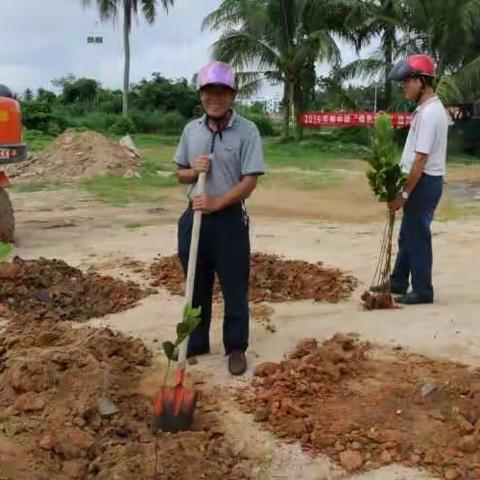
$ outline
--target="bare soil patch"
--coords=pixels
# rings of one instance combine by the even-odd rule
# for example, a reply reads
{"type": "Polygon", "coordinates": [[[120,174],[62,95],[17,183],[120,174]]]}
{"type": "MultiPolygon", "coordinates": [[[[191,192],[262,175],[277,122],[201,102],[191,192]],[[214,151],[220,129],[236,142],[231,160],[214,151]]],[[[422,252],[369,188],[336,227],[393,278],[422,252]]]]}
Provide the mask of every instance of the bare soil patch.
{"type": "Polygon", "coordinates": [[[68,320],[80,322],[118,312],[123,311],[136,305],[146,294],[137,284],[94,273],[84,273],[80,270],[70,266],[64,261],[55,259],[51,260],[42,258],[33,260],[24,260],[19,257],[15,257],[12,262],[0,262],[0,315],[8,319],[15,319],[24,321],[53,320],[57,321],[68,320]]]}
{"type": "Polygon", "coordinates": [[[299,343],[295,351],[282,362],[262,364],[256,368],[252,386],[241,390],[238,397],[242,407],[267,429],[288,442],[300,442],[304,449],[314,453],[322,452],[337,461],[348,471],[368,470],[396,462],[411,466],[421,466],[443,478],[454,479],[480,479],[480,374],[463,365],[446,361],[437,361],[421,356],[380,349],[351,336],[337,335],[320,345],[315,339],[307,339],[299,343]]]}
{"type": "Polygon", "coordinates": [[[27,324],[12,322],[1,333],[0,342],[0,471],[4,480],[65,480],[69,479],[126,480],[211,478],[219,480],[225,478],[237,480],[249,478],[252,466],[248,459],[236,454],[217,423],[215,396],[205,394],[197,411],[196,431],[160,437],[158,448],[157,476],[153,476],[155,463],[155,441],[149,430],[152,399],[142,393],[145,377],[151,375],[151,354],[139,339],[134,339],[107,329],[74,329],[70,324],[44,321],[27,324]]]}

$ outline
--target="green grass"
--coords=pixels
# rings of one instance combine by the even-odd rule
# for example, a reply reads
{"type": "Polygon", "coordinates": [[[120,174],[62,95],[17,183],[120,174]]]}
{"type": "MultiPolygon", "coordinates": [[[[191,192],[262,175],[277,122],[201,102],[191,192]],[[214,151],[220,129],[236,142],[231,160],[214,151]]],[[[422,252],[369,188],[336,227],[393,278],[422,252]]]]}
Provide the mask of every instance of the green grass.
{"type": "Polygon", "coordinates": [[[128,230],[132,231],[137,230],[137,229],[142,227],[142,224],[137,222],[133,222],[125,224],[125,228],[128,230]]]}
{"type": "Polygon", "coordinates": [[[37,151],[42,150],[52,143],[55,137],[51,135],[35,130],[24,130],[24,140],[27,146],[28,151],[34,152],[37,151]]]}
{"type": "Polygon", "coordinates": [[[123,207],[131,203],[154,203],[164,198],[166,189],[179,185],[174,175],[175,167],[172,160],[175,152],[175,147],[171,145],[165,145],[161,142],[175,144],[179,140],[174,137],[163,137],[153,134],[134,135],[134,141],[141,154],[142,162],[138,178],[127,178],[111,175],[95,177],[82,182],[82,186],[88,191],[110,206],[123,207]]]}
{"type": "Polygon", "coordinates": [[[260,184],[268,188],[274,188],[274,186],[279,184],[288,186],[297,190],[315,190],[325,188],[330,188],[341,184],[346,175],[339,171],[325,169],[319,173],[316,170],[309,173],[306,169],[305,173],[288,171],[284,172],[278,171],[273,172],[260,179],[260,184]]]}
{"type": "Polygon", "coordinates": [[[13,245],[9,243],[0,243],[0,261],[3,261],[7,259],[12,253],[14,249],[13,245]]]}
{"type": "MultiPolygon", "coordinates": [[[[159,201],[165,197],[166,189],[178,185],[174,175],[175,167],[173,159],[178,141],[178,137],[172,136],[162,136],[154,134],[142,134],[133,136],[134,141],[142,156],[142,165],[139,178],[126,179],[122,177],[108,176],[97,177],[83,182],[84,187],[107,204],[117,207],[123,207],[131,203],[153,203],[159,201]]],[[[359,158],[354,152],[340,147],[337,151],[332,151],[335,146],[329,145],[327,150],[323,151],[318,145],[300,145],[293,143],[282,143],[275,139],[265,139],[264,144],[264,149],[267,168],[278,169],[261,180],[268,187],[277,181],[299,189],[307,189],[328,188],[341,182],[345,174],[335,170],[345,168],[351,168],[348,159],[359,158]],[[306,171],[305,173],[288,171],[282,172],[281,169],[288,167],[306,171]],[[309,169],[323,173],[312,175],[308,174],[309,169]]]]}
{"type": "MultiPolygon", "coordinates": [[[[365,158],[365,148],[354,144],[344,143],[336,139],[327,140],[328,135],[308,135],[300,144],[290,141],[283,141],[277,138],[264,138],[264,150],[266,166],[268,174],[260,181],[268,188],[276,183],[284,184],[299,189],[311,189],[328,188],[338,185],[345,177],[343,170],[357,169],[351,160],[365,158]],[[308,172],[315,171],[314,175],[308,172]]],[[[178,184],[174,176],[176,168],[173,159],[179,137],[155,134],[135,134],[133,139],[142,156],[142,163],[139,178],[127,178],[109,175],[97,177],[83,181],[81,186],[107,204],[116,207],[123,207],[131,203],[153,203],[164,200],[170,189],[178,184]]],[[[35,181],[28,183],[18,183],[13,185],[13,190],[19,192],[30,192],[59,189],[68,184],[55,181],[35,181]]],[[[33,131],[27,131],[26,136],[32,150],[43,148],[52,141],[52,137],[33,131]]],[[[472,165],[479,162],[478,158],[463,154],[455,153],[449,155],[448,163],[472,165]]],[[[446,217],[457,216],[455,212],[446,213],[446,217]]]]}
{"type": "Polygon", "coordinates": [[[44,191],[48,191],[57,190],[63,188],[68,185],[68,183],[60,181],[37,180],[26,183],[21,182],[12,184],[11,190],[18,193],[26,193],[44,191]]]}
{"type": "Polygon", "coordinates": [[[463,165],[480,165],[480,158],[470,155],[462,153],[457,153],[453,154],[449,154],[447,158],[447,162],[450,164],[463,165]]]}
{"type": "Polygon", "coordinates": [[[459,220],[463,220],[474,216],[478,217],[480,213],[480,207],[474,203],[469,202],[465,203],[456,202],[450,201],[445,201],[441,203],[436,219],[441,222],[445,222],[459,220]]]}
{"type": "Polygon", "coordinates": [[[89,192],[95,195],[101,200],[110,206],[119,207],[124,207],[131,203],[155,203],[165,197],[165,189],[177,185],[177,181],[173,174],[167,177],[155,174],[143,173],[139,178],[125,178],[111,175],[95,177],[82,182],[82,186],[89,192]]]}
{"type": "Polygon", "coordinates": [[[157,148],[161,146],[166,146],[177,147],[179,140],[179,136],[171,136],[155,134],[134,134],[133,137],[134,142],[139,149],[152,148],[157,148]]]}
{"type": "Polygon", "coordinates": [[[264,143],[264,149],[265,159],[267,167],[279,168],[282,167],[293,167],[306,170],[319,170],[337,168],[344,168],[347,163],[345,160],[359,158],[359,154],[351,150],[340,148],[338,150],[332,149],[332,145],[325,146],[324,150],[320,145],[288,143],[281,142],[277,140],[266,140],[264,143]]]}

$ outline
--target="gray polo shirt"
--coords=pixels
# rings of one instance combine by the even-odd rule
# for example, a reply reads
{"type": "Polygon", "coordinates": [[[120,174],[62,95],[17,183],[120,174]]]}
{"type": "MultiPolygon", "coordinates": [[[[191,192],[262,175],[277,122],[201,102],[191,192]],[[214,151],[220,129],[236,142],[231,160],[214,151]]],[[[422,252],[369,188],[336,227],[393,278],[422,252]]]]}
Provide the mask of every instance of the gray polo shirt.
{"type": "MultiPolygon", "coordinates": [[[[231,190],[247,175],[260,175],[264,173],[264,166],[262,142],[258,129],[254,123],[233,112],[227,127],[222,131],[222,135],[216,135],[212,164],[206,180],[206,192],[213,196],[220,196],[231,190]]],[[[201,155],[206,155],[210,153],[213,134],[206,124],[206,115],[189,123],[184,129],[173,161],[180,167],[192,168],[196,158],[201,155]]],[[[192,197],[195,188],[192,184],[188,190],[188,197],[192,197]]]]}

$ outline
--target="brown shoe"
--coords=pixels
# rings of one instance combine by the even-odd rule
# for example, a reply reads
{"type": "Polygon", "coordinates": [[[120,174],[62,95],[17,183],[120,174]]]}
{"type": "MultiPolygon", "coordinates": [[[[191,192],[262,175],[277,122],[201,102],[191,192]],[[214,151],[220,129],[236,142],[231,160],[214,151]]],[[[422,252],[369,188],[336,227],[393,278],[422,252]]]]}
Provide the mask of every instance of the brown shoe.
{"type": "Polygon", "coordinates": [[[237,376],[242,375],[246,371],[247,367],[247,363],[245,353],[241,351],[232,351],[228,356],[228,367],[229,371],[232,375],[237,376]]]}

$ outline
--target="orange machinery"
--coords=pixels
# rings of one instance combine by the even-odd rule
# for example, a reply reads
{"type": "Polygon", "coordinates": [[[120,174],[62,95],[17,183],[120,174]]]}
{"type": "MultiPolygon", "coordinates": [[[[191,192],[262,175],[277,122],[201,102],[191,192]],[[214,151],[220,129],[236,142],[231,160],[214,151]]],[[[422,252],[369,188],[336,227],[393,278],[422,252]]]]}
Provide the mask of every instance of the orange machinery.
{"type": "Polygon", "coordinates": [[[0,84],[0,242],[14,242],[14,224],[13,211],[8,194],[5,189],[10,183],[8,177],[2,169],[3,165],[22,161],[26,159],[26,146],[23,141],[22,124],[22,118],[19,104],[8,87],[0,84]]]}

